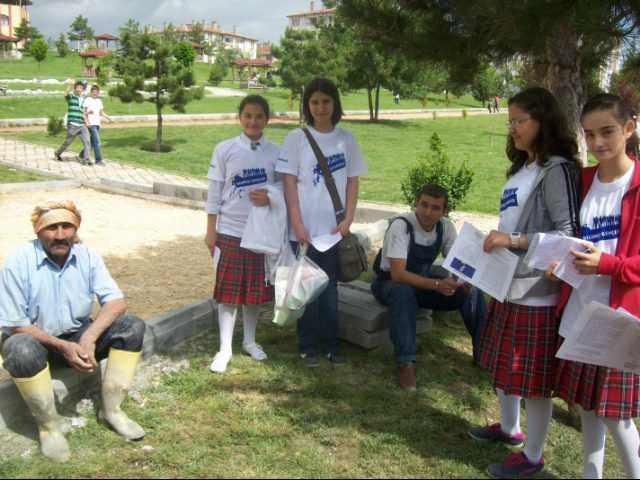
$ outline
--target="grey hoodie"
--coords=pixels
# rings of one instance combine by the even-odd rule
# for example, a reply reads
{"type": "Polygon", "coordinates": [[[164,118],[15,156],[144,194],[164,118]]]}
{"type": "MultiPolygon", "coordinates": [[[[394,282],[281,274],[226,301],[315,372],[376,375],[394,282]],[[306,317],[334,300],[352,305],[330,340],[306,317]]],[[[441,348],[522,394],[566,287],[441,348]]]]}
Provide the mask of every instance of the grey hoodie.
{"type": "MultiPolygon", "coordinates": [[[[551,156],[547,165],[542,168],[535,182],[531,195],[525,205],[516,230],[526,236],[529,247],[536,233],[543,233],[563,236],[576,237],[579,232],[580,212],[579,189],[580,173],[571,162],[564,158],[555,156],[551,156]]],[[[544,271],[529,268],[524,262],[528,250],[516,249],[510,250],[520,258],[506,301],[522,300],[531,298],[552,296],[560,293],[563,283],[550,281],[544,277],[544,271]]]]}

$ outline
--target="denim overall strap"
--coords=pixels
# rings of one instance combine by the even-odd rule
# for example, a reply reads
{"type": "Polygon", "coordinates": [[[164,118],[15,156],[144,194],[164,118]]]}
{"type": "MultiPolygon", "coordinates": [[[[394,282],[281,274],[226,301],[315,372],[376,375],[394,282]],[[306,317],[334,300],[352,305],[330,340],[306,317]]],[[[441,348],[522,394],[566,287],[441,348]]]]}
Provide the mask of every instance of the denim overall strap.
{"type": "Polygon", "coordinates": [[[426,278],[430,277],[429,273],[431,269],[442,249],[444,232],[442,221],[436,224],[437,240],[432,246],[426,246],[418,245],[415,241],[413,235],[411,235],[411,244],[407,262],[407,271],[426,278]]]}

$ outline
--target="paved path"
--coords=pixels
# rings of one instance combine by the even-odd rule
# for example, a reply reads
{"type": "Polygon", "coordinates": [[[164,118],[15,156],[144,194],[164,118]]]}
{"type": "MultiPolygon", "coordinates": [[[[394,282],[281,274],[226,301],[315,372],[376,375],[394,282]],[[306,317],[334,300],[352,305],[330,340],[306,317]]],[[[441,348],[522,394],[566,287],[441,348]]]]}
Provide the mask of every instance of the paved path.
{"type": "Polygon", "coordinates": [[[168,173],[105,159],[106,166],[82,166],[78,154],[67,150],[62,156],[64,162],[59,162],[54,159],[54,148],[18,141],[11,139],[0,137],[0,160],[14,164],[37,169],[45,175],[49,173],[55,173],[71,179],[80,179],[91,180],[100,182],[100,178],[109,178],[150,186],[155,182],[161,182],[179,185],[196,186],[208,186],[205,181],[195,178],[168,173]]]}

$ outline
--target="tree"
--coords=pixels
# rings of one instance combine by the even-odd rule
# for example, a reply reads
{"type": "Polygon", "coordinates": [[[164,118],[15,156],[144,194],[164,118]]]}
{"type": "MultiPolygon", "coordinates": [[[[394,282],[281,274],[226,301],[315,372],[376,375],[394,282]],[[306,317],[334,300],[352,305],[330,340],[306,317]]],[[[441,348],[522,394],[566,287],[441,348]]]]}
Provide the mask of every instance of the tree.
{"type": "Polygon", "coordinates": [[[162,110],[167,106],[180,113],[185,113],[185,107],[189,102],[202,99],[204,95],[204,88],[196,86],[196,80],[194,74],[187,68],[171,58],[176,54],[175,49],[167,45],[154,35],[144,34],[139,37],[139,44],[135,59],[126,60],[123,67],[124,73],[124,82],[109,90],[109,95],[118,98],[124,103],[134,102],[139,103],[148,102],[155,105],[158,121],[155,148],[156,153],[161,151],[163,121],[162,116],[162,110]],[[145,80],[152,80],[152,83],[145,83],[145,80]]]}
{"type": "Polygon", "coordinates": [[[199,23],[194,24],[196,25],[192,25],[192,29],[188,34],[189,41],[200,44],[204,44],[206,36],[203,25],[199,23]]]}
{"type": "Polygon", "coordinates": [[[37,39],[42,39],[43,35],[39,32],[37,28],[30,26],[28,21],[23,18],[18,28],[14,28],[15,36],[19,41],[25,41],[25,48],[28,52],[32,42],[37,39]]]}
{"type": "Polygon", "coordinates": [[[61,58],[62,58],[66,57],[69,51],[69,48],[64,36],[64,35],[61,31],[59,38],[55,41],[55,45],[58,52],[61,58]]]}
{"type": "Polygon", "coordinates": [[[176,28],[171,22],[163,29],[163,33],[162,37],[166,44],[170,46],[173,46],[177,44],[179,40],[179,34],[176,30],[176,28]]]}
{"type": "Polygon", "coordinates": [[[495,0],[422,0],[418,2],[410,0],[342,0],[337,14],[349,23],[365,26],[369,37],[384,49],[400,49],[415,58],[449,65],[470,80],[482,71],[485,57],[491,62],[499,63],[520,56],[528,61],[541,63],[546,69],[546,86],[557,98],[580,142],[583,160],[587,161],[587,151],[580,119],[581,111],[586,101],[583,61],[592,53],[601,65],[614,48],[626,39],[632,38],[640,25],[640,3],[627,0],[593,1],[567,0],[529,0],[518,2],[495,0]]]}
{"type": "Polygon", "coordinates": [[[40,68],[41,62],[45,60],[47,56],[49,45],[45,40],[41,39],[34,39],[29,49],[29,53],[38,63],[38,78],[40,78],[40,68]]]}
{"type": "Polygon", "coordinates": [[[217,64],[213,64],[211,68],[209,76],[209,83],[214,86],[218,86],[224,78],[224,74],[223,67],[217,64]]]}
{"type": "MultiPolygon", "coordinates": [[[[316,38],[316,33],[312,31],[296,31],[288,27],[281,41],[281,45],[272,47],[272,54],[279,59],[278,68],[281,80],[281,85],[285,88],[290,89],[293,95],[302,97],[306,85],[315,77],[322,76],[330,79],[339,85],[346,76],[346,70],[343,62],[324,47],[322,43],[316,38]]],[[[300,127],[304,122],[304,116],[302,110],[302,102],[300,102],[300,127]]]]}
{"type": "Polygon", "coordinates": [[[194,48],[190,42],[184,41],[179,41],[175,46],[175,57],[178,62],[186,68],[190,68],[194,62],[196,57],[196,52],[194,48]]]}
{"type": "Polygon", "coordinates": [[[632,113],[637,114],[640,108],[640,55],[633,50],[631,50],[620,72],[613,74],[611,79],[610,92],[619,96],[623,99],[632,113]]]}
{"type": "Polygon", "coordinates": [[[142,32],[140,30],[140,24],[133,19],[129,19],[123,27],[119,27],[119,34],[120,38],[119,43],[122,55],[122,56],[130,58],[135,58],[139,45],[139,39],[142,32]]]}
{"type": "Polygon", "coordinates": [[[79,41],[83,39],[88,40],[93,39],[93,30],[88,25],[88,18],[83,17],[82,15],[78,15],[71,25],[69,26],[70,30],[68,33],[68,38],[72,41],[79,41]]]}
{"type": "Polygon", "coordinates": [[[499,73],[493,65],[488,63],[482,72],[475,77],[471,85],[473,97],[477,102],[482,102],[484,106],[489,97],[493,98],[495,96],[503,96],[506,91],[506,87],[503,76],[499,73]]]}

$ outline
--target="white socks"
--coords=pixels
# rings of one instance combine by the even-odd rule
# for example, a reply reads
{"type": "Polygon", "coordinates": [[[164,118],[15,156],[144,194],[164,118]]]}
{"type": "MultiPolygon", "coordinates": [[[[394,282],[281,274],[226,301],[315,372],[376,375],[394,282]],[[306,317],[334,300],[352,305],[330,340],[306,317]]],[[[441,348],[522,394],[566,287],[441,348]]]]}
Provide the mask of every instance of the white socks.
{"type": "MultiPolygon", "coordinates": [[[[533,397],[525,400],[527,415],[527,428],[526,445],[524,453],[531,462],[536,463],[540,461],[550,426],[553,410],[553,403],[552,399],[537,397],[533,397]]],[[[521,404],[522,398],[514,395],[505,395],[503,390],[497,389],[498,396],[501,408],[502,418],[501,428],[504,433],[514,436],[521,433],[520,420],[521,404]]]]}
{"type": "MultiPolygon", "coordinates": [[[[218,304],[218,314],[220,334],[220,354],[231,357],[233,336],[238,309],[238,307],[234,306],[218,304]]],[[[255,344],[255,337],[260,307],[257,305],[243,306],[244,346],[255,344]]]]}
{"type": "Polygon", "coordinates": [[[584,452],[584,478],[589,479],[601,479],[603,475],[603,469],[605,450],[606,433],[608,429],[614,440],[619,457],[625,471],[627,478],[640,478],[640,457],[638,452],[640,445],[640,437],[635,424],[631,419],[627,421],[607,418],[597,418],[595,411],[587,412],[582,409],[582,421],[584,452]]]}
{"type": "Polygon", "coordinates": [[[520,422],[520,407],[522,398],[514,395],[505,395],[504,391],[497,388],[497,392],[501,408],[502,419],[501,428],[504,433],[514,436],[521,433],[520,422]]]}
{"type": "Polygon", "coordinates": [[[553,401],[551,398],[534,397],[525,400],[527,419],[527,426],[526,445],[524,451],[525,456],[533,463],[539,463],[548,434],[553,413],[553,401]]]}
{"type": "Polygon", "coordinates": [[[250,306],[243,306],[243,316],[244,338],[243,345],[248,346],[256,343],[255,338],[256,330],[257,326],[260,307],[257,305],[250,306]]]}

